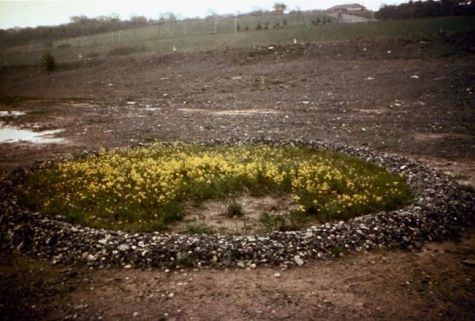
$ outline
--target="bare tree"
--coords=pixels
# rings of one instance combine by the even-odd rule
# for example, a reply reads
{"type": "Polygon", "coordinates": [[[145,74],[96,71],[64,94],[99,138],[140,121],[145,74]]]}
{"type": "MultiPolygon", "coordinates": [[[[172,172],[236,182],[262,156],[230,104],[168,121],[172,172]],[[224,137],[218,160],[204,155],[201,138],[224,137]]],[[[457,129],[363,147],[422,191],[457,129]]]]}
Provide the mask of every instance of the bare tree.
{"type": "Polygon", "coordinates": [[[283,3],[275,3],[273,7],[275,13],[281,15],[283,15],[286,9],[287,9],[287,5],[283,3]]]}

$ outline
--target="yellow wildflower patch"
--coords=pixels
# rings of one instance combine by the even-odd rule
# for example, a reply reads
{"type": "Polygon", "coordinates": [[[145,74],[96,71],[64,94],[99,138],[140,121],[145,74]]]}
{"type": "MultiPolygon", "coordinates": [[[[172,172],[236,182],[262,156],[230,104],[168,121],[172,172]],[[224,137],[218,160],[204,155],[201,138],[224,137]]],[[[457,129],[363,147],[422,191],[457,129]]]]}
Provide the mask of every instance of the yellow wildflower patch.
{"type": "Polygon", "coordinates": [[[82,223],[95,227],[122,228],[132,230],[154,230],[166,227],[167,222],[179,219],[183,216],[182,204],[188,200],[200,201],[215,198],[225,198],[248,192],[253,195],[274,194],[290,194],[298,211],[319,220],[341,219],[381,209],[392,209],[408,201],[410,193],[402,178],[381,168],[358,159],[330,152],[298,147],[271,147],[266,145],[228,146],[207,146],[177,143],[173,144],[158,143],[150,147],[125,150],[101,151],[96,155],[59,163],[30,174],[21,191],[25,201],[47,213],[64,215],[82,223]]]}

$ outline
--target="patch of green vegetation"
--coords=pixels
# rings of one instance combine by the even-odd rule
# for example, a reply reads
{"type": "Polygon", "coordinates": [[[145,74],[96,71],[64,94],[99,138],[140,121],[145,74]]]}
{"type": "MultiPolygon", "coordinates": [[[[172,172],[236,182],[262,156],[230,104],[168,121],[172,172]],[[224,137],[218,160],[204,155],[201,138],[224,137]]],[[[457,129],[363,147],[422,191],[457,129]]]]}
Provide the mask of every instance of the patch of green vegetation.
{"type": "Polygon", "coordinates": [[[211,227],[207,225],[200,223],[193,223],[188,225],[187,226],[185,232],[185,233],[190,234],[214,234],[215,232],[215,230],[211,227]]]}
{"type": "Polygon", "coordinates": [[[272,28],[256,30],[258,24],[265,25],[266,21],[271,26],[279,21],[282,22],[281,17],[272,17],[268,19],[261,17],[248,17],[239,22],[241,32],[235,32],[234,19],[223,19],[218,22],[216,30],[214,21],[192,21],[161,25],[156,25],[120,31],[120,42],[118,32],[112,32],[55,41],[53,48],[41,43],[0,49],[0,64],[4,66],[35,65],[44,50],[50,50],[59,62],[78,61],[78,51],[85,57],[105,57],[118,46],[140,48],[126,53],[152,52],[160,54],[172,53],[173,46],[180,52],[197,52],[211,50],[218,48],[249,48],[255,46],[264,46],[272,44],[292,44],[294,38],[301,42],[317,42],[359,39],[418,37],[429,40],[439,38],[441,29],[448,36],[458,32],[474,31],[473,17],[451,17],[404,20],[391,20],[375,22],[348,24],[333,23],[317,24],[309,22],[323,19],[321,14],[304,18],[298,16],[286,17],[287,25],[283,28],[272,28]],[[66,43],[72,45],[65,47],[61,45],[66,43]],[[247,25],[249,31],[244,31],[247,25]]]}
{"type": "Polygon", "coordinates": [[[269,213],[267,212],[263,212],[265,213],[262,213],[259,219],[260,223],[263,225],[266,232],[276,231],[276,230],[280,231],[284,231],[288,229],[288,224],[286,220],[283,216],[269,213]]]}
{"type": "MultiPolygon", "coordinates": [[[[145,148],[103,151],[97,154],[59,163],[29,174],[25,183],[19,190],[23,202],[47,214],[64,215],[75,222],[91,226],[136,231],[164,230],[169,222],[182,219],[184,211],[183,204],[188,201],[199,202],[210,199],[232,199],[244,193],[256,195],[291,195],[296,209],[288,212],[285,224],[275,217],[268,215],[260,219],[264,226],[279,229],[297,229],[309,220],[324,222],[344,219],[384,209],[391,210],[407,203],[412,195],[402,177],[390,173],[382,168],[356,158],[332,152],[302,147],[272,147],[265,145],[225,146],[208,146],[178,143],[170,144],[159,143],[145,148]]],[[[242,205],[232,200],[227,206],[227,216],[243,216],[242,205]]]]}
{"type": "Polygon", "coordinates": [[[347,252],[343,246],[337,244],[332,248],[331,249],[331,253],[333,257],[337,257],[342,255],[347,252]]]}
{"type": "Polygon", "coordinates": [[[315,223],[315,220],[305,212],[291,210],[285,215],[277,215],[279,214],[265,212],[260,215],[259,220],[263,227],[265,232],[280,231],[288,231],[297,230],[309,225],[309,223],[315,223]]]}
{"type": "Polygon", "coordinates": [[[242,205],[234,199],[230,201],[229,201],[226,206],[226,216],[229,217],[240,217],[244,216],[244,210],[242,205]]]}

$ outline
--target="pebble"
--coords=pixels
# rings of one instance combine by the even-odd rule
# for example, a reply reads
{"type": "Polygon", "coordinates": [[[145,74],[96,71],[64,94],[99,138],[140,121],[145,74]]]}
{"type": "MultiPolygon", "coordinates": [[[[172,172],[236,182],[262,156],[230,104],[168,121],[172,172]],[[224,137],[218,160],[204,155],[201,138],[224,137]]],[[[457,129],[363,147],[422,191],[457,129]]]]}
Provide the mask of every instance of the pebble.
{"type": "Polygon", "coordinates": [[[298,266],[302,266],[304,263],[304,261],[299,257],[301,256],[294,256],[294,260],[295,262],[298,266]]]}
{"type": "Polygon", "coordinates": [[[118,248],[119,251],[126,251],[130,249],[130,246],[126,244],[121,244],[118,248]]]}

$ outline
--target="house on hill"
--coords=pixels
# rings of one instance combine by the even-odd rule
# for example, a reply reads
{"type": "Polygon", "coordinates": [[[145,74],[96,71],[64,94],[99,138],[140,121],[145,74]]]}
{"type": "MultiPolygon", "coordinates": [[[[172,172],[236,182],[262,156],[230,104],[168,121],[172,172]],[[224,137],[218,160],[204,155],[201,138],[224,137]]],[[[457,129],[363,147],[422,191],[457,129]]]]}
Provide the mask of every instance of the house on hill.
{"type": "Polygon", "coordinates": [[[327,12],[344,12],[351,13],[356,12],[367,11],[366,7],[363,6],[363,5],[355,3],[351,4],[336,5],[328,9],[327,8],[327,12]]]}

